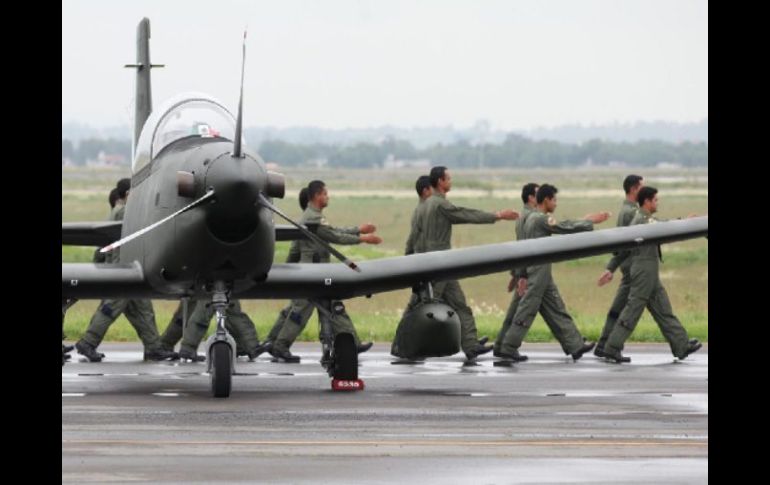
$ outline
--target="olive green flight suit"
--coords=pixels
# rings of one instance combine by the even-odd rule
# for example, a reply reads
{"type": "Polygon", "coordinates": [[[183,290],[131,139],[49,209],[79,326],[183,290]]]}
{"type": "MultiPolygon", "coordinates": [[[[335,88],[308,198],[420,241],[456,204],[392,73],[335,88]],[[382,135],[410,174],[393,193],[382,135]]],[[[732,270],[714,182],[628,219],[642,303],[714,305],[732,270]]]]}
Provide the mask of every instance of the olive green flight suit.
{"type": "MultiPolygon", "coordinates": [[[[547,325],[566,353],[572,354],[578,351],[584,344],[582,337],[573,320],[568,313],[552,276],[551,264],[528,266],[525,271],[528,283],[527,290],[520,300],[511,325],[503,340],[501,351],[508,354],[517,351],[539,311],[547,325]]],[[[524,239],[532,239],[551,236],[553,234],[568,234],[593,230],[593,223],[585,220],[570,220],[557,222],[552,215],[537,211],[531,214],[524,225],[522,233],[524,239]]],[[[524,276],[524,270],[517,270],[517,276],[524,276]]]]}
{"type": "MultiPolygon", "coordinates": [[[[605,353],[618,354],[622,349],[624,343],[634,330],[645,308],[649,310],[665,338],[669,343],[673,355],[679,358],[685,357],[688,346],[688,333],[674,314],[666,291],[659,278],[659,265],[661,254],[659,245],[644,245],[614,257],[621,261],[625,258],[631,258],[630,274],[631,278],[630,292],[627,303],[620,313],[605,345],[605,353]]],[[[649,212],[640,208],[630,225],[655,223],[657,220],[649,212]]]]}
{"type": "MultiPolygon", "coordinates": [[[[618,266],[621,271],[622,277],[609,311],[608,312],[602,332],[596,346],[597,350],[602,351],[620,313],[627,303],[630,291],[631,278],[630,274],[631,258],[626,258],[621,265],[616,258],[612,258],[605,268],[614,273],[618,266]]],[[[639,208],[638,204],[625,199],[618,215],[617,223],[617,227],[629,226],[639,208]]]]}
{"type": "MultiPolygon", "coordinates": [[[[418,204],[414,209],[410,224],[410,232],[405,245],[405,255],[420,253],[423,244],[421,234],[417,225],[417,221],[426,206],[425,199],[420,198],[418,204]]],[[[421,297],[418,293],[412,292],[408,303],[397,326],[396,333],[391,348],[391,354],[395,356],[399,356],[399,344],[402,338],[401,330],[407,316],[417,305],[420,301],[421,297]]]]}
{"type": "MultiPolygon", "coordinates": [[[[291,301],[289,313],[284,320],[282,327],[273,345],[273,349],[277,351],[287,351],[305,327],[315,307],[314,303],[306,299],[296,299],[291,301]]],[[[360,243],[358,227],[342,228],[336,228],[328,224],[322,212],[310,203],[300,219],[300,224],[318,224],[316,235],[328,243],[351,245],[360,243]]],[[[350,318],[342,305],[333,310],[331,300],[320,300],[317,302],[330,311],[331,325],[334,336],[340,333],[352,333],[356,345],[360,344],[356,331],[350,318]]],[[[324,248],[309,240],[297,240],[300,253],[300,263],[330,263],[330,253],[324,248]]],[[[319,319],[327,318],[319,311],[319,319]]]]}
{"type": "MultiPolygon", "coordinates": [[[[160,339],[164,349],[172,350],[177,342],[183,340],[180,349],[184,349],[190,352],[195,353],[206,332],[215,313],[214,307],[199,301],[191,301],[188,305],[188,329],[186,337],[183,339],[183,305],[181,301],[170,322],[160,339]]],[[[252,321],[241,309],[239,300],[232,300],[225,311],[226,317],[225,326],[228,332],[232,335],[236,342],[236,353],[250,353],[259,345],[256,329],[252,321]]]]}
{"type": "MultiPolygon", "coordinates": [[[[431,252],[451,249],[452,225],[465,223],[480,224],[490,224],[496,222],[497,218],[495,214],[479,210],[456,206],[446,199],[445,194],[435,193],[426,200],[424,208],[420,210],[416,223],[416,227],[420,235],[420,247],[415,247],[415,252],[431,252]]],[[[463,351],[467,353],[475,349],[478,345],[477,330],[472,311],[466,302],[465,296],[457,280],[438,281],[432,284],[434,297],[442,300],[456,311],[461,323],[461,346],[463,351]]]]}
{"type": "MultiPolygon", "coordinates": [[[[514,285],[512,300],[506,313],[500,330],[494,344],[494,351],[498,353],[501,349],[503,340],[510,326],[521,299],[514,285]]],[[[525,204],[521,211],[520,216],[516,221],[515,229],[517,241],[523,239],[522,232],[523,226],[530,214],[537,211],[527,204],[525,204]]],[[[511,275],[517,280],[515,271],[511,271],[511,275]]]]}
{"type": "MultiPolygon", "coordinates": [[[[283,322],[287,317],[291,310],[291,301],[287,306],[282,309],[279,314],[266,339],[266,341],[274,342],[277,338],[283,326],[283,322]]],[[[300,260],[300,253],[298,240],[292,240],[289,251],[287,256],[286,263],[298,263],[300,260]]]]}
{"type": "MultiPolygon", "coordinates": [[[[133,326],[147,351],[152,351],[160,348],[160,341],[151,300],[147,299],[109,299],[102,301],[92,318],[82,340],[95,347],[100,344],[112,323],[124,312],[129,323],[133,326]]],[[[110,221],[118,221],[123,219],[126,205],[118,203],[112,210],[110,216],[110,221]]],[[[118,262],[120,248],[117,248],[106,254],[105,263],[111,263],[118,262]]]]}

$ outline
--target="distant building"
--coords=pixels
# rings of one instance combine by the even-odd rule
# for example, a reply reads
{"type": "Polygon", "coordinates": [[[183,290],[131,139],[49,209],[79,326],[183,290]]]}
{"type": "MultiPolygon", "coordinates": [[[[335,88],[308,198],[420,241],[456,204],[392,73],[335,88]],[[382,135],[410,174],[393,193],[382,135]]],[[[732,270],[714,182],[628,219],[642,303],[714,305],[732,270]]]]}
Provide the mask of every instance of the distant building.
{"type": "Polygon", "coordinates": [[[87,160],[86,163],[87,166],[98,167],[112,167],[123,166],[127,165],[127,160],[125,155],[112,153],[108,154],[101,150],[97,156],[96,160],[87,160]]]}
{"type": "Polygon", "coordinates": [[[399,169],[406,168],[429,169],[431,165],[430,159],[397,159],[391,154],[383,161],[383,169],[399,169]]]}

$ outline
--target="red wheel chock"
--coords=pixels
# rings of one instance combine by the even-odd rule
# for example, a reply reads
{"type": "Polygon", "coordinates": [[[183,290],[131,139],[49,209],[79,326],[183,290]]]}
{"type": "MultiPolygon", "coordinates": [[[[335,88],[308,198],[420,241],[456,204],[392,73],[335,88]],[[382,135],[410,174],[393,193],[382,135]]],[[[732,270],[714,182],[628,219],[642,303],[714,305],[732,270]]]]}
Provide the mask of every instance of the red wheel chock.
{"type": "Polygon", "coordinates": [[[350,380],[332,379],[331,383],[331,387],[333,391],[361,391],[365,389],[364,381],[360,379],[350,380]]]}

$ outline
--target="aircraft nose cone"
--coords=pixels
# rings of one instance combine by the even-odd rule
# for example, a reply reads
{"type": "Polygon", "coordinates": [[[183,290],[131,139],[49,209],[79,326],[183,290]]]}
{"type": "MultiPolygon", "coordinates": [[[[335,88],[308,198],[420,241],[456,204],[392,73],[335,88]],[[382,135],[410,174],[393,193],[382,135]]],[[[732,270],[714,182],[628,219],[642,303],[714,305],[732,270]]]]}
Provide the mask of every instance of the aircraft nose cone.
{"type": "Polygon", "coordinates": [[[233,158],[228,154],[219,157],[210,164],[205,179],[205,187],[215,189],[215,203],[208,206],[207,224],[212,234],[220,240],[231,243],[239,242],[249,237],[256,229],[259,222],[257,201],[260,188],[264,183],[265,176],[255,160],[248,158],[233,158]]]}
{"type": "Polygon", "coordinates": [[[210,165],[205,178],[205,186],[214,188],[217,204],[228,206],[231,210],[238,211],[246,207],[253,208],[256,203],[259,190],[259,181],[265,177],[260,172],[258,164],[254,160],[247,158],[233,158],[229,156],[222,156],[213,161],[210,165]]]}

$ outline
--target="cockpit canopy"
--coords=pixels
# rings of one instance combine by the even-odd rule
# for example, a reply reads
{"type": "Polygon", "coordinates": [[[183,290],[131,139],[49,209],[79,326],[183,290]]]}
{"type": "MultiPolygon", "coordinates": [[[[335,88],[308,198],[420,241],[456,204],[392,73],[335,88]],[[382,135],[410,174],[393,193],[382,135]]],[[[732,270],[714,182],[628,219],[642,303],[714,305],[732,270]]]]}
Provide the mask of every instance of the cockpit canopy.
{"type": "Polygon", "coordinates": [[[136,173],[149,163],[167,146],[180,139],[188,137],[234,139],[236,122],[233,116],[221,103],[207,95],[199,93],[184,93],[166,101],[148,117],[138,141],[133,163],[132,172],[136,173]]]}

